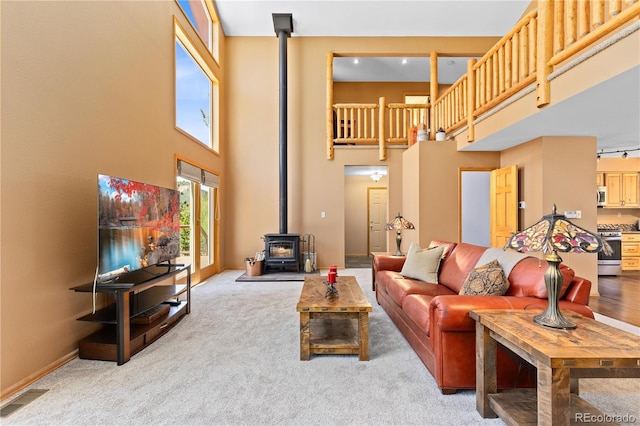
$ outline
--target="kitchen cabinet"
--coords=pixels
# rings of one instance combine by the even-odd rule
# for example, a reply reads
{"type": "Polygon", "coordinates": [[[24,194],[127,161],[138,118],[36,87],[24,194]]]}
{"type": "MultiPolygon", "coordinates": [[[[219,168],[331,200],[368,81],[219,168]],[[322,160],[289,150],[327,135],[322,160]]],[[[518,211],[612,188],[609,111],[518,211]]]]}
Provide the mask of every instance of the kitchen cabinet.
{"type": "Polygon", "coordinates": [[[596,173],[596,186],[604,186],[605,184],[605,182],[604,173],[596,173]]]}
{"type": "Polygon", "coordinates": [[[622,257],[622,270],[640,270],[640,233],[622,233],[622,247],[621,251],[622,257]]]}
{"type": "Polygon", "coordinates": [[[605,183],[607,190],[607,207],[640,207],[638,188],[638,178],[639,174],[636,172],[619,172],[614,173],[605,173],[605,183]]]}

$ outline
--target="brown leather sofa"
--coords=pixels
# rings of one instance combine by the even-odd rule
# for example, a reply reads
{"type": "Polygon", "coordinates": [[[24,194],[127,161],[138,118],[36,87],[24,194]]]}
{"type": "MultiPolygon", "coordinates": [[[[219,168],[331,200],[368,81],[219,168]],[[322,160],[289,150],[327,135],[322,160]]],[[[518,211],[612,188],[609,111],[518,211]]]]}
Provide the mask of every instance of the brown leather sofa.
{"type": "MultiPolygon", "coordinates": [[[[532,316],[547,306],[544,272],[547,268],[547,262],[534,257],[527,257],[515,264],[508,275],[509,287],[504,296],[470,296],[458,294],[469,272],[473,269],[487,248],[469,244],[440,241],[432,241],[430,246],[445,245],[438,273],[438,284],[431,283],[404,277],[400,274],[406,257],[375,255],[373,263],[373,280],[377,300],[407,340],[432,375],[443,394],[455,393],[459,389],[475,389],[475,321],[469,317],[469,310],[486,309],[517,309],[532,310],[532,316]]],[[[498,351],[498,388],[527,387],[534,386],[536,379],[535,368],[499,344],[498,351]]],[[[593,313],[588,306],[591,284],[588,280],[575,276],[573,270],[561,263],[563,282],[559,306],[561,310],[571,310],[593,319],[593,313]]]]}

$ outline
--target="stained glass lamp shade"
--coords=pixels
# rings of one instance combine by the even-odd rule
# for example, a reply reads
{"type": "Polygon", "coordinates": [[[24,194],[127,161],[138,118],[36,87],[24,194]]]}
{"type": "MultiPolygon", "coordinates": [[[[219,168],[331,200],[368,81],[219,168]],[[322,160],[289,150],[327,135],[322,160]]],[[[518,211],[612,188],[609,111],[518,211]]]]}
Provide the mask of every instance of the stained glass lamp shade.
{"type": "Polygon", "coordinates": [[[401,244],[402,238],[401,231],[405,229],[415,229],[414,225],[410,222],[403,218],[399,212],[398,215],[390,222],[385,225],[385,230],[396,230],[396,239],[397,249],[394,255],[397,256],[403,256],[401,249],[401,244]]]}
{"type": "Polygon", "coordinates": [[[560,292],[564,280],[559,270],[559,264],[563,261],[556,252],[589,253],[596,253],[602,251],[608,255],[612,252],[610,246],[596,234],[579,227],[568,220],[564,215],[556,213],[556,205],[553,203],[552,214],[543,216],[541,220],[528,228],[513,235],[508,241],[504,248],[510,248],[520,252],[543,252],[549,266],[544,276],[548,297],[548,306],[546,311],[534,317],[534,321],[538,324],[555,328],[572,329],[577,326],[563,316],[558,307],[560,292]]]}

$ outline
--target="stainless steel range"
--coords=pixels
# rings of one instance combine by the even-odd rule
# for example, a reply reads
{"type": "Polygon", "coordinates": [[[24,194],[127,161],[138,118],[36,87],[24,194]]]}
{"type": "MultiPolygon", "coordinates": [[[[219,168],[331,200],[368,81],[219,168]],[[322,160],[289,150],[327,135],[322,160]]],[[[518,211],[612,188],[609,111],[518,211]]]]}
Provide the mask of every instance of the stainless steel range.
{"type": "Polygon", "coordinates": [[[609,257],[602,252],[598,252],[598,275],[619,275],[621,272],[621,253],[622,233],[619,225],[615,224],[599,224],[597,230],[600,236],[610,245],[613,252],[609,257]]]}

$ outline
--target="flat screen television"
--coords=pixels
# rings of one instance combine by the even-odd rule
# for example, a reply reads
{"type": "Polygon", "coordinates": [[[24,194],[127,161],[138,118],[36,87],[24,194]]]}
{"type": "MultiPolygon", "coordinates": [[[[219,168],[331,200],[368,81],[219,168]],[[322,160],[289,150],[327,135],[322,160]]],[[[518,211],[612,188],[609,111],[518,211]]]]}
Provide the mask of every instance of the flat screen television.
{"type": "Polygon", "coordinates": [[[171,260],[179,256],[180,238],[179,191],[121,178],[98,174],[98,261],[97,282],[103,282],[117,279],[124,275],[165,262],[171,263],[171,260]]]}

